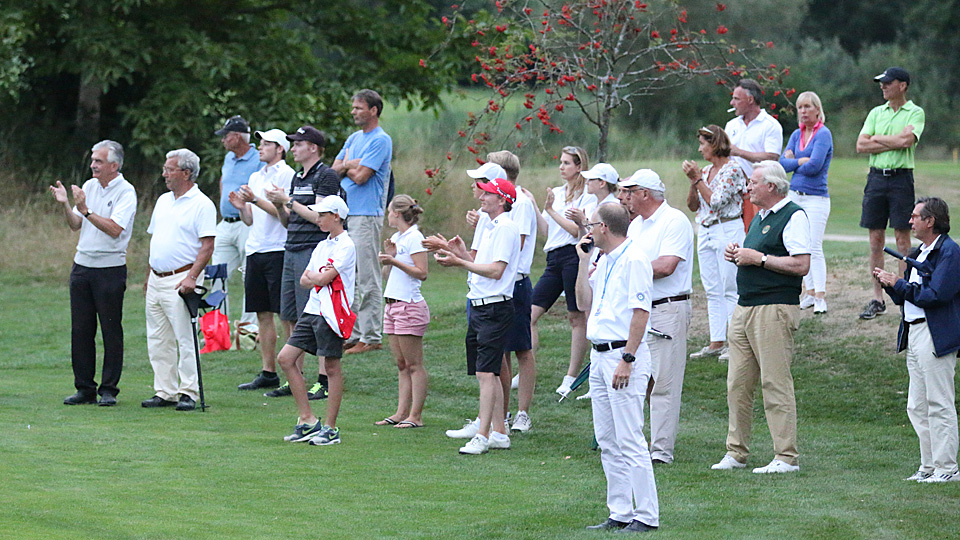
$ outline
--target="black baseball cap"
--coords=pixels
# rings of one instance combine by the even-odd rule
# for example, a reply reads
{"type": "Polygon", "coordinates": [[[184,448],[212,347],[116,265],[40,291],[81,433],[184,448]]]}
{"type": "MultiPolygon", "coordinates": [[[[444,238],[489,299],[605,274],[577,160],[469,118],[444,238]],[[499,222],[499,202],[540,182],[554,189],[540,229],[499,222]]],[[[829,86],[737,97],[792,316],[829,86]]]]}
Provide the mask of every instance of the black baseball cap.
{"type": "Polygon", "coordinates": [[[326,147],[326,139],[325,135],[322,131],[318,130],[312,126],[306,125],[298,129],[295,133],[287,135],[286,138],[290,141],[307,141],[315,144],[320,147],[326,147]]]}
{"type": "Polygon", "coordinates": [[[222,128],[216,131],[215,130],[215,135],[222,136],[230,132],[250,133],[250,124],[241,116],[237,115],[228,119],[222,128]]]}
{"type": "Polygon", "coordinates": [[[906,82],[909,86],[910,82],[910,75],[905,69],[898,67],[891,67],[886,69],[883,73],[874,77],[874,81],[884,83],[889,83],[895,80],[906,82]]]}

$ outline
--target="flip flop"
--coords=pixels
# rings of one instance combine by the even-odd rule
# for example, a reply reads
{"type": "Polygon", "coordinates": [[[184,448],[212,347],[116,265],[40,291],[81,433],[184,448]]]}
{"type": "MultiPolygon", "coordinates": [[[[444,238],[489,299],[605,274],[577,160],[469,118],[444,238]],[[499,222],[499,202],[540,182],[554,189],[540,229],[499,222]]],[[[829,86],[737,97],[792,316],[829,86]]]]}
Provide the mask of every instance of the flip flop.
{"type": "Polygon", "coordinates": [[[398,422],[394,427],[401,429],[407,429],[420,428],[424,427],[423,424],[417,424],[413,422],[404,420],[405,421],[398,422]]]}
{"type": "Polygon", "coordinates": [[[389,417],[387,417],[383,419],[383,420],[375,422],[374,425],[382,426],[387,425],[397,425],[398,423],[399,422],[389,417]]]}

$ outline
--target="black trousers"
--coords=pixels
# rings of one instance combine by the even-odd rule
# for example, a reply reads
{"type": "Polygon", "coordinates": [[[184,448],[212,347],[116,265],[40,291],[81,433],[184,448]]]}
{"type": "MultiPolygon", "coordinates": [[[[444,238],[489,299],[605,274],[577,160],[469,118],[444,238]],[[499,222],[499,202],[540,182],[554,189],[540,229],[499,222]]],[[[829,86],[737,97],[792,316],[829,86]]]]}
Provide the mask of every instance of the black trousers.
{"type": "Polygon", "coordinates": [[[127,267],[92,268],[74,264],[70,276],[70,291],[72,326],[72,364],[75,380],[75,386],[78,391],[91,396],[95,393],[117,396],[123,361],[123,349],[122,308],[127,276],[127,267]],[[104,349],[103,366],[99,391],[95,380],[96,364],[96,347],[95,343],[98,321],[101,327],[104,349]]]}

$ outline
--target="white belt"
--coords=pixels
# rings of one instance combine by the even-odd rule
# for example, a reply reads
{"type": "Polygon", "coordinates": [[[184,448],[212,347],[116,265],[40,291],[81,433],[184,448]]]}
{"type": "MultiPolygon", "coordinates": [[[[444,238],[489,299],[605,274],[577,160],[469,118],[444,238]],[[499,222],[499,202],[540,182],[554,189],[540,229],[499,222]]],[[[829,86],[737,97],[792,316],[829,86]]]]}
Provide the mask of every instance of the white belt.
{"type": "Polygon", "coordinates": [[[482,306],[490,304],[502,302],[510,300],[511,298],[505,295],[497,295],[488,297],[470,300],[470,305],[474,307],[482,306]]]}

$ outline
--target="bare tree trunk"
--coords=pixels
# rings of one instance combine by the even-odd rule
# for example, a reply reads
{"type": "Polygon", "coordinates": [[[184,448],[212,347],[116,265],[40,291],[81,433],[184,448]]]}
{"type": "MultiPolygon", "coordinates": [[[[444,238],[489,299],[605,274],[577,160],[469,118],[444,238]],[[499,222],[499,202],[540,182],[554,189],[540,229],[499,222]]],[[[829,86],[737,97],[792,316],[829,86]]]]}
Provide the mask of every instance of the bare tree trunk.
{"type": "Polygon", "coordinates": [[[95,75],[82,74],[78,94],[78,101],[76,113],[75,124],[78,139],[86,141],[95,141],[99,140],[102,89],[99,80],[95,75]]]}
{"type": "Polygon", "coordinates": [[[599,120],[599,133],[598,152],[596,158],[595,163],[605,162],[608,146],[608,139],[610,127],[611,112],[612,110],[608,107],[604,107],[604,109],[599,120]]]}

